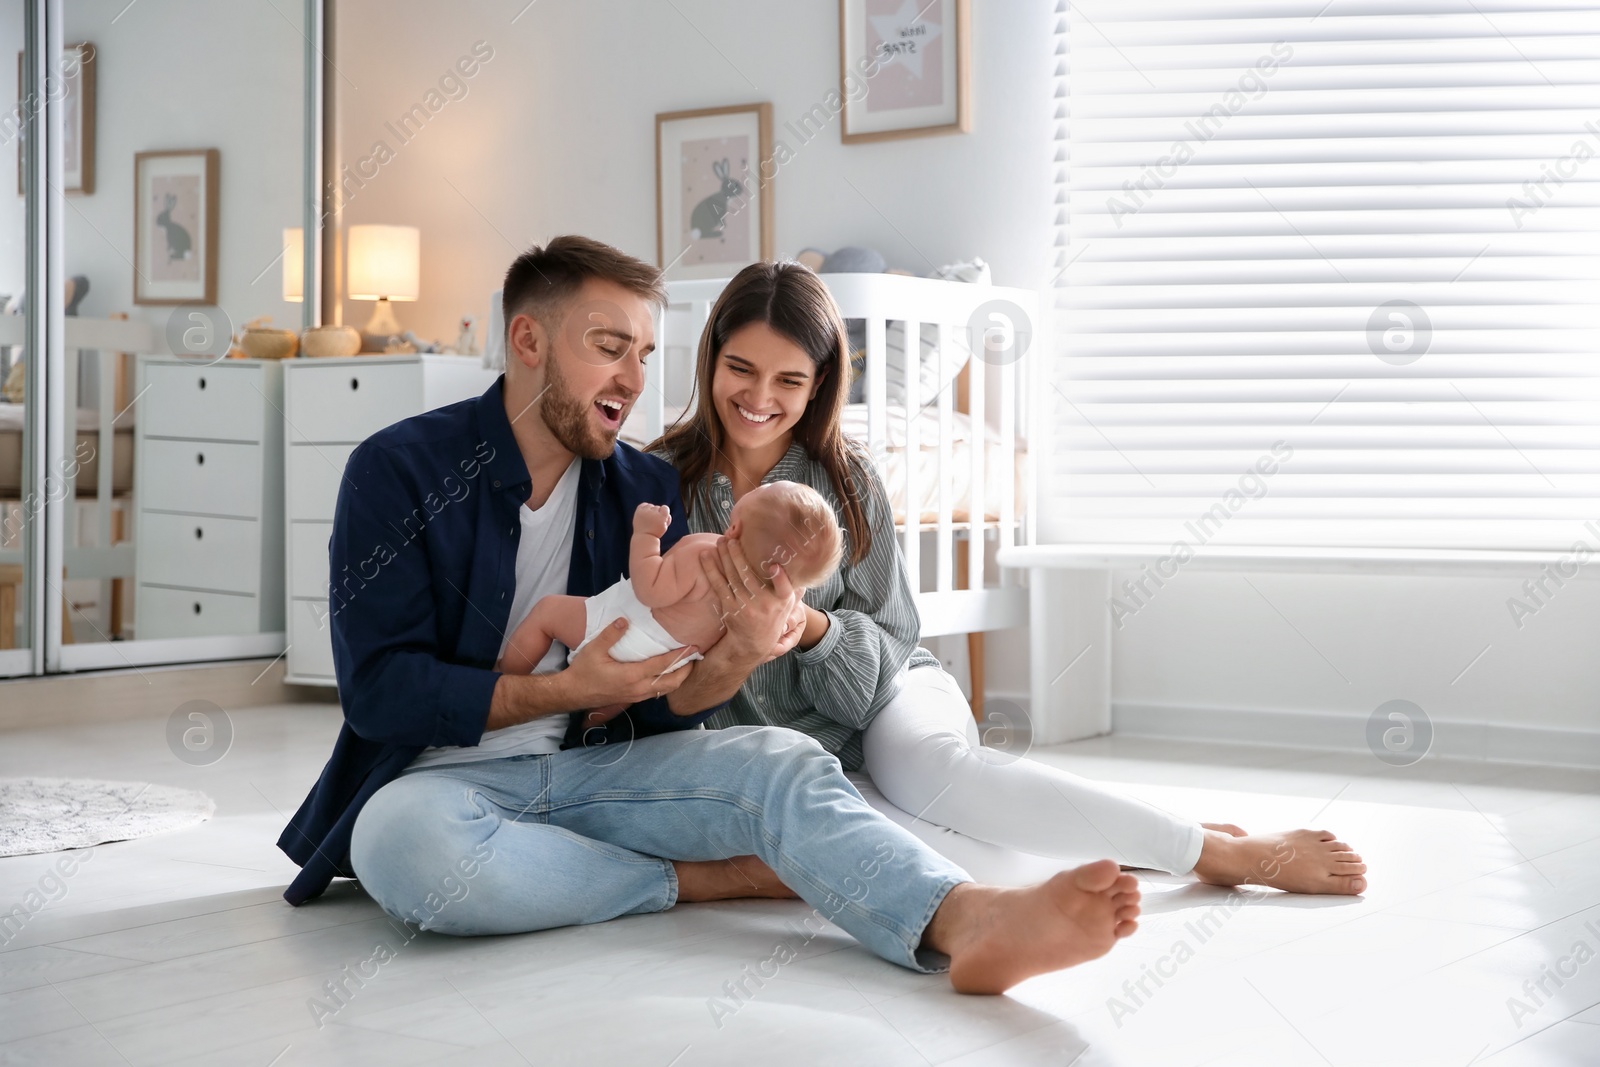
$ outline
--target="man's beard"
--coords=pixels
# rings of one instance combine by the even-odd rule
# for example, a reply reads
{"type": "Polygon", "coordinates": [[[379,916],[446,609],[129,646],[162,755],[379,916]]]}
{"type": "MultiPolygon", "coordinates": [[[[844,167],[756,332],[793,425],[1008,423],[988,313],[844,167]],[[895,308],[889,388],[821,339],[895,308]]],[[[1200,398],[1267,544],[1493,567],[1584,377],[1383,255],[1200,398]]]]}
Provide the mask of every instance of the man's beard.
{"type": "Polygon", "coordinates": [[[588,408],[573,397],[553,355],[546,362],[546,382],[545,389],[539,400],[543,419],[548,429],[562,446],[579,457],[594,460],[604,460],[612,455],[615,445],[615,435],[607,436],[595,431],[589,418],[588,408]]]}

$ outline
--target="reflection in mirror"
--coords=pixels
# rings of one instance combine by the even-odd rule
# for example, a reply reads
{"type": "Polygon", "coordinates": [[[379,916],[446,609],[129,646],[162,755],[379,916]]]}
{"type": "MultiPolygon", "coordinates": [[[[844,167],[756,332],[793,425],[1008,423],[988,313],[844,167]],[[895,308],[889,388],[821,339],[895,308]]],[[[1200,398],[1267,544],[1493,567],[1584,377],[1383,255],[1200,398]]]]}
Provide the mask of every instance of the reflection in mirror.
{"type": "Polygon", "coordinates": [[[250,0],[222,5],[201,0],[131,5],[125,0],[66,0],[63,39],[89,57],[67,107],[63,275],[71,279],[65,372],[71,426],[61,428],[70,491],[63,514],[66,615],[63,644],[268,633],[283,630],[281,368],[277,358],[244,358],[236,342],[247,325],[282,328],[286,335],[255,333],[247,347],[256,357],[281,357],[301,322],[301,304],[290,301],[283,271],[286,234],[302,225],[304,131],[303,6],[250,0]]]}
{"type": "MultiPolygon", "coordinates": [[[[29,557],[41,501],[32,471],[37,442],[26,438],[24,392],[29,362],[23,316],[19,313],[27,266],[25,204],[19,189],[0,192],[0,676],[30,672],[32,665],[28,649],[33,645],[29,557]]],[[[0,1],[0,59],[7,65],[18,61],[24,44],[24,0],[0,1]]],[[[0,123],[0,171],[7,185],[21,180],[21,115],[12,108],[0,123]]],[[[7,76],[6,83],[16,84],[17,79],[7,76]]]]}

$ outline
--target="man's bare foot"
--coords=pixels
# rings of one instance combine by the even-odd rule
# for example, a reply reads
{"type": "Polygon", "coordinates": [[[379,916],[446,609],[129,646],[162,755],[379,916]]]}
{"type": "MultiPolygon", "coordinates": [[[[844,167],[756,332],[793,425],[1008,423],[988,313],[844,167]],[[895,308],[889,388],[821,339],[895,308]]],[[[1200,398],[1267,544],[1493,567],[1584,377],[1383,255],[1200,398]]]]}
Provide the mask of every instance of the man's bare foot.
{"type": "Polygon", "coordinates": [[[1233,832],[1239,828],[1220,824],[1201,824],[1206,826],[1202,855],[1193,872],[1201,881],[1218,885],[1260,884],[1298,893],[1355,895],[1366,891],[1366,866],[1358,855],[1328,831],[1296,830],[1274,834],[1238,835],[1233,832]]]}
{"type": "Polygon", "coordinates": [[[799,896],[781,881],[772,869],[756,856],[748,855],[713,861],[672,861],[679,882],[678,901],[686,903],[750,897],[773,898],[795,898],[799,896]]]}
{"type": "Polygon", "coordinates": [[[1113,860],[1102,860],[1056,874],[1044,882],[1027,888],[1000,888],[963,882],[948,893],[924,933],[923,944],[951,957],[950,980],[957,992],[975,994],[998,994],[1030,977],[1095,959],[1107,953],[1118,940],[1136,931],[1140,895],[1135,877],[1121,873],[1113,860]]]}

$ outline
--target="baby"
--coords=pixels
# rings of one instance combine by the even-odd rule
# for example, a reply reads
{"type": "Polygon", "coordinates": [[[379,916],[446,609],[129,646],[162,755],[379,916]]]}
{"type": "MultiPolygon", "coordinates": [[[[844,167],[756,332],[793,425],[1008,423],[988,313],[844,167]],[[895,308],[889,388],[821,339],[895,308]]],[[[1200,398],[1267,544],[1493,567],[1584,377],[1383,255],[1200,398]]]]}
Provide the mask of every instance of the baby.
{"type": "MultiPolygon", "coordinates": [[[[706,552],[716,552],[717,534],[687,534],[663,555],[659,539],[670,528],[670,509],[645,502],[636,509],[629,555],[629,577],[590,598],[557,594],[541,598],[514,632],[496,669],[506,673],[530,673],[557,640],[569,649],[568,661],[609,624],[621,616],[630,622],[627,631],[611,650],[612,659],[635,662],[691,645],[704,652],[725,634],[723,611],[702,570],[700,560],[706,552]]],[[[797,592],[827,579],[839,565],[844,541],[832,508],[814,488],[792,481],[774,481],[751,490],[734,503],[727,531],[765,582],[771,563],[782,567],[797,592]]],[[[698,653],[684,657],[669,670],[703,657],[698,653]]]]}

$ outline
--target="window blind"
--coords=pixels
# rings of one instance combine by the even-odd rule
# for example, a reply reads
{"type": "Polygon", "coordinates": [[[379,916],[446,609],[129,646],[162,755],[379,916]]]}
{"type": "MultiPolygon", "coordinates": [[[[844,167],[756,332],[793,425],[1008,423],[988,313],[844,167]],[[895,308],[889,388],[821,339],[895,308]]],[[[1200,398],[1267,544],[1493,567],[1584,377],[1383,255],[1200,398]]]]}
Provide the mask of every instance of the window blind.
{"type": "Polygon", "coordinates": [[[1056,336],[1061,339],[1047,385],[1054,425],[1042,518],[1049,541],[1542,548],[1569,547],[1600,514],[1600,241],[1600,4],[1525,0],[1064,0],[1055,6],[1056,336]]]}

